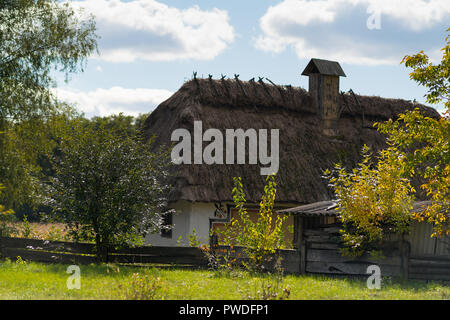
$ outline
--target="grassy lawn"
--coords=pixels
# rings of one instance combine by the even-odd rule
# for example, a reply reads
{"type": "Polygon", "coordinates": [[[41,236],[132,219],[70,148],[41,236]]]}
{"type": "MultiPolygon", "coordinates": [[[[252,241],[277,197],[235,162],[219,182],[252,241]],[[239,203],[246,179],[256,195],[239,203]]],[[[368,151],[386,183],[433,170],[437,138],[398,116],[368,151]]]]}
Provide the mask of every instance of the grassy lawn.
{"type": "MultiPolygon", "coordinates": [[[[229,276],[221,276],[211,271],[199,270],[165,269],[117,266],[113,265],[97,265],[81,266],[81,289],[67,290],[66,282],[69,275],[66,273],[67,265],[31,263],[20,263],[5,261],[0,261],[0,299],[129,299],[135,297],[136,292],[141,293],[149,289],[154,295],[154,299],[236,299],[261,298],[257,291],[261,291],[263,282],[267,288],[268,280],[257,277],[253,277],[244,272],[236,272],[233,277],[229,276]],[[149,286],[137,281],[134,273],[153,279],[149,286]]],[[[321,276],[293,276],[289,275],[284,277],[283,283],[279,286],[280,290],[285,289],[290,291],[289,299],[446,299],[450,299],[450,286],[434,283],[412,282],[404,286],[389,280],[384,281],[381,290],[368,290],[364,280],[329,278],[321,276]]],[[[276,286],[274,281],[271,286],[276,286]]]]}

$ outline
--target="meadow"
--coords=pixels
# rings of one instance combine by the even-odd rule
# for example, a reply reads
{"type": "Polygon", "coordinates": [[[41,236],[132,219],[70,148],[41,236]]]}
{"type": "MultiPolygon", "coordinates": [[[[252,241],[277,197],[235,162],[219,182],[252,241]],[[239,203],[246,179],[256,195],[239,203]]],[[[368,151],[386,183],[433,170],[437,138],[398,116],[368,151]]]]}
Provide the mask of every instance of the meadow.
{"type": "Polygon", "coordinates": [[[333,278],[324,276],[308,275],[301,276],[287,275],[277,282],[273,277],[251,275],[243,271],[234,271],[230,273],[220,273],[212,271],[175,268],[167,268],[124,266],[109,264],[101,264],[81,266],[80,289],[67,289],[67,280],[70,274],[66,273],[68,265],[58,264],[43,264],[19,260],[18,261],[0,260],[0,299],[37,299],[41,300],[56,299],[86,299],[90,300],[133,299],[195,300],[200,299],[213,300],[232,299],[260,299],[267,298],[267,293],[278,291],[278,298],[301,300],[317,299],[322,300],[351,299],[359,300],[374,299],[421,299],[450,299],[450,286],[442,284],[411,281],[403,285],[391,279],[383,280],[381,289],[368,289],[364,279],[333,278]]]}

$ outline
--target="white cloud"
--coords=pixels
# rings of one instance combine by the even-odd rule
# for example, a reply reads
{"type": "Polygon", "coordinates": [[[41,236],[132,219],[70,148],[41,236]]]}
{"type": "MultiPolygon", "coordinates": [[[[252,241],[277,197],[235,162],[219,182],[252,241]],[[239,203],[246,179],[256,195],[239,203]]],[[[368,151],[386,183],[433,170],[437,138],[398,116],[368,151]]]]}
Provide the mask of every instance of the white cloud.
{"type": "MultiPolygon", "coordinates": [[[[299,58],[322,57],[347,63],[371,65],[386,64],[398,64],[404,54],[409,50],[415,50],[419,41],[427,46],[427,34],[433,27],[445,25],[450,19],[450,1],[446,0],[322,0],[315,1],[301,0],[285,0],[269,8],[260,20],[260,26],[262,33],[255,41],[255,47],[264,51],[279,53],[283,51],[288,47],[292,47],[299,58]],[[381,25],[381,30],[369,30],[366,23],[369,16],[374,13],[379,14],[381,25]]],[[[427,49],[436,50],[435,44],[427,49]]]]}
{"type": "Polygon", "coordinates": [[[95,90],[86,92],[70,88],[60,88],[54,89],[55,95],[61,100],[76,105],[79,111],[83,112],[88,116],[105,116],[122,113],[129,115],[136,116],[141,113],[147,113],[153,110],[159,104],[174,94],[170,91],[162,89],[150,89],[142,88],[130,89],[119,87],[113,87],[108,89],[99,88],[95,90]]]}
{"type": "Polygon", "coordinates": [[[153,0],[136,0],[125,2],[118,0],[85,0],[72,3],[84,9],[85,13],[91,13],[95,15],[99,34],[101,38],[99,42],[100,55],[96,58],[112,62],[131,62],[138,59],[150,61],[168,61],[182,59],[190,59],[207,60],[212,59],[224,51],[229,44],[234,40],[234,28],[228,23],[229,18],[227,11],[217,9],[207,10],[202,10],[197,6],[181,10],[153,0]]]}

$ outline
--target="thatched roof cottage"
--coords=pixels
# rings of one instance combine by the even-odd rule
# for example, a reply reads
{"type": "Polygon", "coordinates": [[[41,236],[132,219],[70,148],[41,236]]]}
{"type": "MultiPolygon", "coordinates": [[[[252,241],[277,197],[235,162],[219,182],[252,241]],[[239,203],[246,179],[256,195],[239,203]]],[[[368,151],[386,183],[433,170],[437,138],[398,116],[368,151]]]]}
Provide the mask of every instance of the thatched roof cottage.
{"type": "MultiPolygon", "coordinates": [[[[147,137],[156,136],[154,146],[173,143],[171,139],[174,130],[182,128],[194,135],[194,121],[201,121],[203,133],[211,127],[225,133],[226,129],[263,130],[279,129],[279,166],[277,174],[278,186],[276,204],[280,209],[331,199],[331,194],[326,182],[321,177],[324,170],[339,161],[348,167],[354,166],[360,159],[360,150],[365,143],[376,151],[384,146],[384,137],[373,128],[373,123],[396,117],[400,112],[417,107],[430,116],[439,117],[438,113],[432,108],[399,99],[389,99],[378,97],[339,93],[339,76],[345,76],[338,63],[323,60],[313,59],[303,73],[310,77],[309,91],[288,85],[276,85],[263,80],[242,81],[238,78],[214,80],[210,78],[202,79],[195,78],[187,82],[175,93],[155,109],[145,122],[147,137]]],[[[176,245],[180,235],[185,243],[187,237],[194,229],[204,242],[208,242],[209,232],[214,225],[226,222],[233,213],[232,204],[233,177],[241,177],[247,192],[247,202],[257,206],[267,178],[261,174],[261,168],[267,166],[260,163],[252,164],[209,164],[192,161],[192,164],[178,164],[173,174],[174,190],[170,196],[171,206],[177,210],[177,214],[167,218],[167,222],[174,225],[173,231],[149,236],[147,241],[154,245],[176,245]]],[[[209,142],[203,141],[203,149],[209,142]]]]}

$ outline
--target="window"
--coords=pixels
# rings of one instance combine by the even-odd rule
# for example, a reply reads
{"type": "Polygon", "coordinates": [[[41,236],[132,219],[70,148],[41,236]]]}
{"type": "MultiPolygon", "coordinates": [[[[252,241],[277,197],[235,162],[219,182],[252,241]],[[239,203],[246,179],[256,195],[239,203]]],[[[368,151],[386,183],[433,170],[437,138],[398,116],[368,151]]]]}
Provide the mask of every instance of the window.
{"type": "Polygon", "coordinates": [[[172,234],[173,218],[173,214],[171,213],[169,213],[165,215],[163,219],[163,225],[165,226],[169,226],[172,228],[168,229],[161,229],[161,236],[167,238],[172,238],[172,234]]]}

